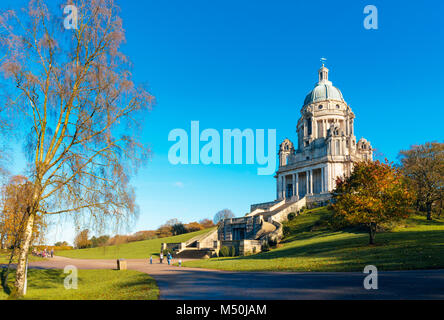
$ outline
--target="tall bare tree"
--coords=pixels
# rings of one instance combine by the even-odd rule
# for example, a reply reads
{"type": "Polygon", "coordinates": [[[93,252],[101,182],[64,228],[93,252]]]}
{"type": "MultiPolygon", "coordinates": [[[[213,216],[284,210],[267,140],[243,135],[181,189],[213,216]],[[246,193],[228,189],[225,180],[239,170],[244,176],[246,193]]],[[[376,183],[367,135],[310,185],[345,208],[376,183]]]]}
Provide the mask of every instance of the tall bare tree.
{"type": "Polygon", "coordinates": [[[30,0],[28,7],[19,12],[10,11],[2,12],[0,20],[0,44],[1,70],[4,79],[3,83],[8,94],[5,99],[11,113],[2,113],[1,117],[8,123],[15,121],[17,129],[25,136],[30,168],[29,180],[32,184],[32,195],[26,210],[26,224],[18,261],[14,295],[23,295],[25,263],[31,242],[33,226],[37,216],[72,213],[74,217],[84,212],[93,218],[94,223],[100,224],[111,219],[117,224],[137,213],[133,189],[129,183],[129,178],[147,157],[149,150],[140,140],[138,135],[146,111],[150,108],[154,100],[146,88],[133,84],[129,61],[121,51],[121,46],[125,39],[118,8],[112,0],[82,0],[70,2],[77,7],[77,29],[65,29],[63,22],[63,7],[51,7],[41,0],[30,0]]]}
{"type": "Polygon", "coordinates": [[[414,145],[408,150],[400,151],[399,156],[401,157],[402,169],[404,173],[414,190],[420,208],[424,208],[427,213],[427,219],[432,221],[432,205],[436,202],[441,202],[444,196],[444,143],[433,142],[429,142],[422,145],[414,145]]]}
{"type": "Polygon", "coordinates": [[[215,215],[213,219],[214,223],[217,224],[221,221],[225,219],[232,218],[236,217],[235,216],[233,212],[231,210],[227,209],[223,209],[223,210],[218,211],[215,215]]]}

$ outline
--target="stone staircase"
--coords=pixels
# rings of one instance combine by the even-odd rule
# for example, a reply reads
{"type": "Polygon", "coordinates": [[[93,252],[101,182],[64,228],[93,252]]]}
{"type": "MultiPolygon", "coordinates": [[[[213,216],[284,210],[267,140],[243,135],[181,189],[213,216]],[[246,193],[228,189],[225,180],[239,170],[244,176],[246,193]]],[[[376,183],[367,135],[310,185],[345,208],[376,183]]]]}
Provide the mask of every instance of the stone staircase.
{"type": "Polygon", "coordinates": [[[206,257],[210,257],[214,254],[211,250],[205,249],[199,249],[191,247],[189,247],[177,253],[173,253],[174,258],[191,259],[201,259],[206,257]]]}
{"type": "Polygon", "coordinates": [[[173,257],[176,258],[199,259],[213,256],[216,250],[212,249],[214,240],[217,240],[217,228],[208,232],[194,237],[185,242],[181,243],[170,243],[165,245],[173,248],[173,257]]]}

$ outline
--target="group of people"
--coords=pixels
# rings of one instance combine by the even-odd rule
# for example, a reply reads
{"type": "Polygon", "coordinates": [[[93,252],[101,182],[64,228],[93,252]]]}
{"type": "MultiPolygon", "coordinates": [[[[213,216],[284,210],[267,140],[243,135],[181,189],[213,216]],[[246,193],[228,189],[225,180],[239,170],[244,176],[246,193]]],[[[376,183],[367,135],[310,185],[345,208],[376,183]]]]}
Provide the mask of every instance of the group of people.
{"type": "MultiPolygon", "coordinates": [[[[166,258],[169,266],[170,264],[171,266],[172,260],[173,258],[171,253],[169,252],[168,251],[166,258]]],[[[162,264],[164,259],[164,255],[162,251],[159,256],[159,260],[160,264],[162,264]]],[[[154,263],[153,262],[153,258],[151,255],[150,260],[150,264],[154,263]]],[[[181,266],[181,259],[179,259],[179,266],[181,266]]]]}
{"type": "MultiPolygon", "coordinates": [[[[167,257],[167,261],[169,266],[170,265],[172,260],[172,256],[170,252],[168,252],[167,257]]],[[[161,252],[159,257],[160,259],[160,263],[163,263],[164,256],[162,252],[161,252]]]]}
{"type": "Polygon", "coordinates": [[[54,256],[54,251],[53,249],[49,250],[46,248],[40,251],[36,250],[36,248],[35,247],[32,251],[32,255],[41,257],[46,258],[53,258],[54,256]]]}

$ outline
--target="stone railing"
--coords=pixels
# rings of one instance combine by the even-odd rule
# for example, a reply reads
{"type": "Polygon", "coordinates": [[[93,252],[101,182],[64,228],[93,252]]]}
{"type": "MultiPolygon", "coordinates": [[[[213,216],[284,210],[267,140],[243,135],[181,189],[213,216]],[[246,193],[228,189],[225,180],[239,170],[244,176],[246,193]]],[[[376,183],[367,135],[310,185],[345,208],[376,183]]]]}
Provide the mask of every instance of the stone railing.
{"type": "Polygon", "coordinates": [[[197,240],[197,249],[210,248],[214,248],[214,241],[217,241],[218,237],[218,231],[216,227],[215,229],[204,235],[204,236],[197,240]]]}
{"type": "Polygon", "coordinates": [[[254,204],[250,206],[250,211],[253,211],[257,209],[268,210],[273,210],[269,208],[273,207],[277,203],[276,201],[272,201],[270,202],[266,202],[262,203],[254,204]]]}
{"type": "Polygon", "coordinates": [[[284,204],[286,200],[284,199],[280,201],[275,201],[257,204],[251,205],[251,212],[246,215],[247,216],[252,216],[257,214],[260,213],[272,211],[284,204]]]}
{"type": "Polygon", "coordinates": [[[283,227],[282,223],[279,222],[272,219],[274,218],[270,217],[269,222],[273,224],[276,228],[275,230],[267,234],[260,239],[261,241],[268,242],[272,242],[270,241],[277,243],[281,241],[283,237],[283,227]]]}
{"type": "Polygon", "coordinates": [[[287,220],[288,213],[295,212],[299,211],[303,206],[304,208],[307,204],[307,198],[305,197],[290,205],[276,214],[269,218],[275,221],[281,222],[287,220]]]}
{"type": "Polygon", "coordinates": [[[283,227],[282,222],[287,220],[288,214],[292,212],[296,212],[306,205],[307,202],[305,197],[300,200],[282,210],[273,216],[269,217],[268,222],[273,224],[277,229],[263,236],[261,240],[278,243],[282,240],[283,236],[283,227]]]}

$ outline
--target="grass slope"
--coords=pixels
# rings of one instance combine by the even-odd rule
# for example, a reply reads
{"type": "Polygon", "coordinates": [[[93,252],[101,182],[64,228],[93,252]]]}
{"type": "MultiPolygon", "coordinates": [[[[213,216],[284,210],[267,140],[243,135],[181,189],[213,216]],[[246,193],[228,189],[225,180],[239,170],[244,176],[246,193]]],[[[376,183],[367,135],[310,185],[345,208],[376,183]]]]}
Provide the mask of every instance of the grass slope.
{"type": "Polygon", "coordinates": [[[377,233],[375,246],[368,246],[368,234],[356,231],[333,231],[321,226],[320,222],[328,213],[327,208],[323,207],[307,211],[290,222],[285,223],[290,227],[290,234],[284,239],[279,248],[254,255],[243,257],[218,258],[186,262],[184,265],[190,267],[199,267],[226,270],[253,271],[362,271],[365,265],[373,264],[377,266],[379,270],[399,270],[444,268],[444,219],[436,219],[428,222],[425,217],[417,215],[412,216],[408,219],[394,228],[391,232],[377,233]]]}
{"type": "MultiPolygon", "coordinates": [[[[157,300],[159,296],[159,290],[154,279],[145,273],[129,270],[122,271],[110,270],[78,270],[78,289],[65,289],[64,284],[64,280],[67,275],[61,270],[50,269],[44,270],[28,269],[28,291],[24,299],[37,300],[157,300]]],[[[14,280],[14,274],[13,270],[8,280],[9,288],[11,288],[14,280]]],[[[0,299],[7,299],[8,295],[4,290],[0,290],[0,299]]]]}
{"type": "Polygon", "coordinates": [[[84,249],[56,251],[55,255],[71,258],[86,259],[116,259],[120,258],[131,259],[139,259],[148,258],[152,255],[158,256],[161,247],[161,243],[169,243],[184,242],[198,235],[209,232],[209,231],[214,229],[206,229],[198,231],[176,236],[141,241],[137,241],[118,245],[84,249]]]}

